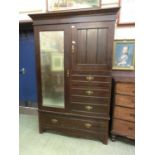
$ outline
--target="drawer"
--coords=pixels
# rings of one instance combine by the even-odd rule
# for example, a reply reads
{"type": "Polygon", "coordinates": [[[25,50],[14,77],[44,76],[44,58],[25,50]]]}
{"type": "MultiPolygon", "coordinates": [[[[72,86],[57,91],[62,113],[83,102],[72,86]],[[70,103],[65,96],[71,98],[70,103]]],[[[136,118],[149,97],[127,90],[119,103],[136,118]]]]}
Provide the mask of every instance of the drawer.
{"type": "Polygon", "coordinates": [[[90,81],[92,82],[86,81],[82,81],[72,80],[71,83],[71,87],[94,87],[98,89],[101,89],[106,88],[104,89],[108,88],[106,89],[111,89],[111,83],[109,82],[102,82],[90,81]]]}
{"type": "Polygon", "coordinates": [[[76,74],[75,76],[75,74],[71,76],[71,80],[84,81],[93,82],[94,81],[107,82],[111,82],[112,78],[111,76],[96,75],[88,75],[76,74]]]}
{"type": "Polygon", "coordinates": [[[108,124],[108,120],[96,121],[93,119],[85,119],[82,117],[81,119],[73,117],[73,118],[70,116],[66,116],[54,114],[46,113],[40,113],[40,123],[45,126],[50,126],[52,128],[65,128],[74,129],[85,130],[97,132],[104,132],[106,130],[107,132],[108,124]]]}
{"type": "Polygon", "coordinates": [[[113,122],[112,133],[118,134],[119,135],[126,136],[126,137],[134,139],[135,137],[135,124],[134,123],[120,120],[114,119],[113,122]]]}
{"type": "Polygon", "coordinates": [[[107,89],[97,89],[83,88],[85,89],[79,88],[72,88],[71,91],[72,94],[75,95],[91,96],[101,97],[105,97],[110,96],[110,91],[107,89]]]}
{"type": "Polygon", "coordinates": [[[121,94],[131,95],[135,95],[135,85],[132,83],[116,83],[115,92],[121,94]]]}
{"type": "Polygon", "coordinates": [[[100,105],[102,104],[96,105],[89,104],[77,103],[72,103],[71,106],[71,110],[74,112],[83,114],[88,115],[98,115],[106,117],[110,116],[109,115],[109,106],[105,105],[100,105]]]}
{"type": "Polygon", "coordinates": [[[110,103],[110,98],[108,97],[99,97],[85,96],[79,96],[73,95],[70,97],[70,101],[73,102],[80,102],[85,103],[96,104],[100,104],[103,105],[101,104],[109,105],[110,103]]]}
{"type": "Polygon", "coordinates": [[[134,96],[122,95],[116,94],[115,97],[115,105],[117,105],[127,107],[134,108],[135,106],[135,97],[134,96]]]}
{"type": "Polygon", "coordinates": [[[129,121],[133,121],[134,123],[135,119],[135,110],[133,109],[121,107],[115,106],[114,111],[114,118],[116,118],[129,121]]]}

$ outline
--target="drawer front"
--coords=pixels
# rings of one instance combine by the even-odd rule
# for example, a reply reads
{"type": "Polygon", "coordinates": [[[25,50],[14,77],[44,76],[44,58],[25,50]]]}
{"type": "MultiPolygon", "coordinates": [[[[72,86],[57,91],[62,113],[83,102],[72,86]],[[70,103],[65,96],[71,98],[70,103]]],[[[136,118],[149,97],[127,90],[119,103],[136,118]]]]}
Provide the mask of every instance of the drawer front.
{"type": "Polygon", "coordinates": [[[97,132],[105,132],[103,131],[107,130],[108,126],[108,122],[107,120],[99,121],[94,121],[94,119],[88,119],[80,118],[82,119],[76,118],[75,118],[59,115],[61,116],[57,115],[48,113],[41,113],[40,116],[40,123],[45,126],[51,126],[52,129],[52,127],[61,128],[69,128],[74,129],[85,130],[97,132]]]}
{"type": "Polygon", "coordinates": [[[96,97],[86,96],[82,96],[72,95],[70,99],[71,102],[80,102],[85,103],[96,104],[100,104],[103,105],[101,104],[109,105],[110,103],[110,98],[108,97],[96,97]]]}
{"type": "Polygon", "coordinates": [[[78,89],[72,88],[71,92],[73,95],[77,95],[90,96],[103,97],[107,97],[108,96],[109,98],[110,94],[110,90],[106,89],[91,89],[87,88],[83,89],[78,89]]]}
{"type": "Polygon", "coordinates": [[[86,104],[80,103],[81,104],[77,103],[72,103],[71,105],[71,109],[74,113],[75,112],[87,115],[99,115],[107,117],[109,116],[109,106],[105,105],[106,106],[102,105],[99,104],[99,105],[86,104]]]}
{"type": "Polygon", "coordinates": [[[135,95],[135,85],[132,83],[116,83],[115,92],[117,93],[129,95],[135,95]]]}
{"type": "Polygon", "coordinates": [[[106,82],[111,82],[112,78],[113,77],[108,76],[94,75],[86,75],[79,74],[75,75],[72,75],[71,78],[72,80],[85,81],[91,82],[95,81],[106,82]]]}
{"type": "Polygon", "coordinates": [[[122,95],[116,94],[115,97],[115,105],[117,105],[127,107],[134,108],[135,106],[135,97],[134,96],[122,95]]]}
{"type": "Polygon", "coordinates": [[[133,121],[134,123],[135,119],[135,113],[134,109],[132,109],[121,107],[116,106],[114,109],[114,118],[116,118],[129,121],[133,121]]]}
{"type": "Polygon", "coordinates": [[[92,87],[98,89],[107,89],[105,88],[110,89],[111,87],[111,83],[107,82],[102,82],[90,81],[92,82],[86,81],[82,81],[72,80],[71,83],[71,87],[90,87],[91,88],[92,87]]]}
{"type": "Polygon", "coordinates": [[[128,122],[120,120],[114,119],[113,122],[113,127],[112,131],[113,133],[128,137],[129,138],[130,138],[134,139],[135,137],[135,124],[131,122],[128,122]]]}

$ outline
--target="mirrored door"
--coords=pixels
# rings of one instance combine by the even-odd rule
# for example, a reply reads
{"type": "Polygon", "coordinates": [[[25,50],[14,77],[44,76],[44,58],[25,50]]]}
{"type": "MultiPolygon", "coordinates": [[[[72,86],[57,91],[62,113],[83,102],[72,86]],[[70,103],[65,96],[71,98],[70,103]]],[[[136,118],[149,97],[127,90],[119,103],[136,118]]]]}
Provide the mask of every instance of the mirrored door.
{"type": "Polygon", "coordinates": [[[64,31],[41,31],[39,32],[40,44],[40,57],[41,69],[41,73],[42,101],[42,105],[45,106],[50,107],[63,108],[65,107],[64,90],[65,86],[64,85],[64,40],[64,31]]]}

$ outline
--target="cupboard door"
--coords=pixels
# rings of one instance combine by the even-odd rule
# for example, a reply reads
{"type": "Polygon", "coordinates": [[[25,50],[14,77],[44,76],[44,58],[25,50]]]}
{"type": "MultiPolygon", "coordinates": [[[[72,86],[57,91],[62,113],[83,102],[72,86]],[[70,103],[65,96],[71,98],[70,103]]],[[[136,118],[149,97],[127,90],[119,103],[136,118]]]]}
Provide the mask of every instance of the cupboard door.
{"type": "Polygon", "coordinates": [[[67,99],[67,94],[64,93],[68,91],[67,88],[67,75],[66,75],[68,67],[68,61],[66,60],[67,56],[68,46],[66,38],[68,32],[65,26],[61,26],[57,25],[58,26],[41,26],[37,28],[38,40],[39,44],[38,48],[40,49],[36,50],[40,52],[36,54],[38,54],[39,76],[39,88],[41,93],[39,94],[41,105],[41,106],[45,107],[62,108],[64,109],[66,107],[65,102],[67,99]]]}
{"type": "Polygon", "coordinates": [[[72,28],[72,70],[75,71],[91,71],[93,70],[98,71],[102,71],[111,69],[111,61],[112,49],[113,23],[107,22],[97,22],[93,23],[89,23],[85,24],[86,23],[72,25],[71,30],[72,28]]]}

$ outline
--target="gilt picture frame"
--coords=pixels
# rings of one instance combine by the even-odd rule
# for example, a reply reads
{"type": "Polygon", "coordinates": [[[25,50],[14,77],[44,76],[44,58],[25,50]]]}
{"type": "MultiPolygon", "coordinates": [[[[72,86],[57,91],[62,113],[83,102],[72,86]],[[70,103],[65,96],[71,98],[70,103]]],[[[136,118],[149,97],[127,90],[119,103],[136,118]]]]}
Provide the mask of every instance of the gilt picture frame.
{"type": "Polygon", "coordinates": [[[112,69],[115,70],[135,70],[135,40],[114,40],[113,53],[113,60],[112,69]]]}
{"type": "Polygon", "coordinates": [[[48,10],[48,12],[55,11],[67,10],[74,9],[72,10],[77,9],[82,9],[93,8],[97,8],[98,6],[98,9],[101,5],[101,0],[84,0],[86,1],[80,0],[47,0],[48,10]]]}

